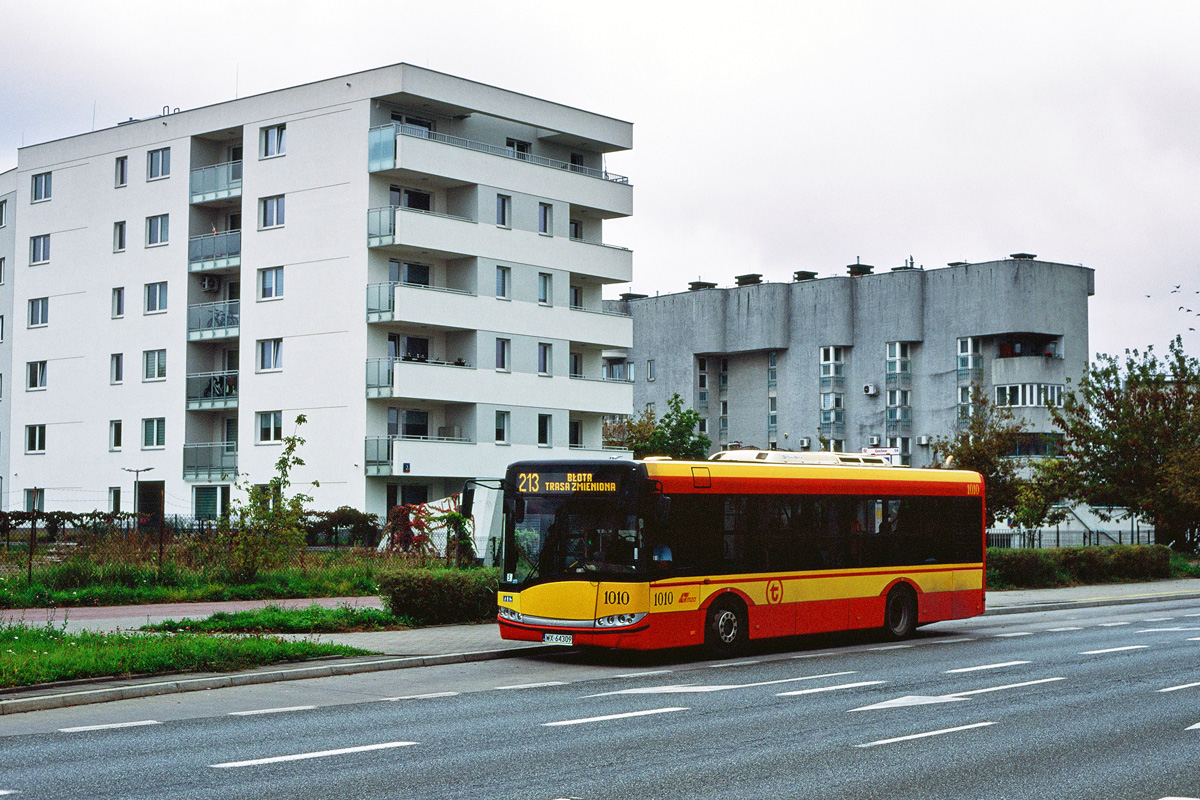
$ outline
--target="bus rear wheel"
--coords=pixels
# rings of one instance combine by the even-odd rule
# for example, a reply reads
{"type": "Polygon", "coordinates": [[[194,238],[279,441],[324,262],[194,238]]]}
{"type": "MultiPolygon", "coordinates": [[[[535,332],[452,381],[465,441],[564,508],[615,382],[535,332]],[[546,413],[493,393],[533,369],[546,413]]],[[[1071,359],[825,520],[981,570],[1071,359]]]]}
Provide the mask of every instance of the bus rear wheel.
{"type": "Polygon", "coordinates": [[[705,646],[713,656],[724,658],[734,656],[743,649],[748,638],[748,615],[740,600],[722,598],[711,605],[707,613],[705,633],[705,646]]]}
{"type": "Polygon", "coordinates": [[[917,598],[912,589],[906,585],[898,585],[891,590],[886,598],[885,609],[884,631],[890,639],[897,640],[908,638],[915,631],[917,616],[917,598]]]}

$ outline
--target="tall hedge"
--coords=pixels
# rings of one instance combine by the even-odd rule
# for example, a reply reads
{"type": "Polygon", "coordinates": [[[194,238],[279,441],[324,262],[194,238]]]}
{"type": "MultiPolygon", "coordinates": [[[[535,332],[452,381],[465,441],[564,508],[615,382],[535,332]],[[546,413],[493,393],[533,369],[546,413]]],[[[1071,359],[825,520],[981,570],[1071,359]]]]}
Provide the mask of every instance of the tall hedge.
{"type": "Polygon", "coordinates": [[[406,618],[419,625],[476,622],[494,620],[496,614],[499,571],[491,568],[468,569],[421,569],[405,570],[383,576],[379,582],[381,598],[393,615],[406,618]]]}
{"type": "Polygon", "coordinates": [[[1160,545],[1115,546],[1048,549],[1012,549],[992,548],[987,551],[987,578],[989,588],[1035,588],[1126,581],[1142,581],[1169,578],[1171,574],[1171,550],[1160,545]]]}

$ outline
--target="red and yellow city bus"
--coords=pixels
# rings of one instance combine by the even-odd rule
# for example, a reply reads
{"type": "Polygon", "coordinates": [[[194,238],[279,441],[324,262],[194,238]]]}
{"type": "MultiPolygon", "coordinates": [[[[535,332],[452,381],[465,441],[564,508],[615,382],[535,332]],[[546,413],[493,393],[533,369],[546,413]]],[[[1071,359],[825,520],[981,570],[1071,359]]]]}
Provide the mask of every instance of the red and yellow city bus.
{"type": "Polygon", "coordinates": [[[638,649],[704,645],[719,656],[735,653],[751,639],[879,627],[895,639],[909,637],[917,625],[984,613],[984,488],[981,476],[974,472],[891,467],[885,459],[849,454],[730,451],[706,461],[524,461],[509,466],[504,485],[504,524],[498,621],[504,639],[638,649]]]}

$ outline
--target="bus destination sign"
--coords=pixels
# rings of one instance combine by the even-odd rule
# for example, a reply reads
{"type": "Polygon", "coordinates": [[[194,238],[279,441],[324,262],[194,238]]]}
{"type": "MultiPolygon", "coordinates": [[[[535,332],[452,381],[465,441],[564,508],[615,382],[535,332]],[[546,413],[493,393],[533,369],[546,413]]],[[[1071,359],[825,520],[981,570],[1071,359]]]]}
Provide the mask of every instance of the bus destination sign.
{"type": "Polygon", "coordinates": [[[593,494],[618,492],[622,484],[616,475],[606,474],[590,471],[581,471],[538,470],[517,472],[517,491],[521,493],[540,494],[593,494]]]}

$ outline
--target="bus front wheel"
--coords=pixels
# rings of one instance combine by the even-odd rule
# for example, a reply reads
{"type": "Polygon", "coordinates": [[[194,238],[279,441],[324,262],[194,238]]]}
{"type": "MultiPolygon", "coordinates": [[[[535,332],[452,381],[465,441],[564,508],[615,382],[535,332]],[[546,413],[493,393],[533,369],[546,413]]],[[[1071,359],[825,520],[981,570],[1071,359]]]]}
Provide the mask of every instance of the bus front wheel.
{"type": "Polygon", "coordinates": [[[905,639],[912,635],[916,627],[917,611],[917,599],[912,589],[906,585],[898,585],[890,591],[886,599],[885,610],[884,630],[888,637],[895,640],[905,639]]]}
{"type": "Polygon", "coordinates": [[[748,638],[748,616],[744,606],[739,600],[722,598],[711,605],[707,614],[705,637],[705,646],[715,657],[730,657],[741,651],[748,638]]]}

